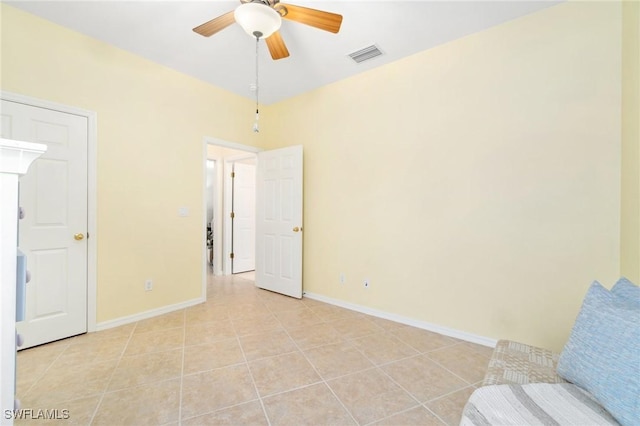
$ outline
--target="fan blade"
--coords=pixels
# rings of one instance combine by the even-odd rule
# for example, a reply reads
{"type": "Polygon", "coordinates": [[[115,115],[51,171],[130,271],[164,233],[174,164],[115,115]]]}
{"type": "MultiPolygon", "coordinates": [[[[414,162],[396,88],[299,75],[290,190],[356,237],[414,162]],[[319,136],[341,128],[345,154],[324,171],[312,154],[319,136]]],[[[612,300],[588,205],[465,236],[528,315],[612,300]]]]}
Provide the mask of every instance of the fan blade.
{"type": "Polygon", "coordinates": [[[282,18],[294,21],[334,33],[338,33],[341,25],[342,19],[341,15],[309,8],[286,4],[282,4],[287,9],[287,13],[282,18]]]}
{"type": "Polygon", "coordinates": [[[279,31],[277,31],[266,39],[266,43],[269,49],[272,59],[276,60],[288,57],[289,56],[289,52],[279,31]]]}
{"type": "Polygon", "coordinates": [[[198,26],[192,29],[193,31],[203,36],[208,37],[224,29],[229,26],[235,22],[234,11],[229,11],[231,12],[226,13],[198,26]]]}

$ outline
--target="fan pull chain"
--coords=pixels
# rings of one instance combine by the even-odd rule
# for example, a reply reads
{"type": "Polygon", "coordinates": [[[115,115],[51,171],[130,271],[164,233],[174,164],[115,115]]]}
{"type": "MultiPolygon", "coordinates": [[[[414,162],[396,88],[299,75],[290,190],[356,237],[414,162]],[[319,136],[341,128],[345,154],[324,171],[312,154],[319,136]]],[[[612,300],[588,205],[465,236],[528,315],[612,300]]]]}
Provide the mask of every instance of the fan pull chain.
{"type": "Polygon", "coordinates": [[[255,83],[256,112],[255,121],[253,127],[253,132],[258,133],[259,131],[259,127],[258,123],[259,119],[259,77],[259,70],[258,66],[259,62],[258,58],[259,38],[260,37],[256,36],[256,51],[255,60],[256,68],[255,83]]]}

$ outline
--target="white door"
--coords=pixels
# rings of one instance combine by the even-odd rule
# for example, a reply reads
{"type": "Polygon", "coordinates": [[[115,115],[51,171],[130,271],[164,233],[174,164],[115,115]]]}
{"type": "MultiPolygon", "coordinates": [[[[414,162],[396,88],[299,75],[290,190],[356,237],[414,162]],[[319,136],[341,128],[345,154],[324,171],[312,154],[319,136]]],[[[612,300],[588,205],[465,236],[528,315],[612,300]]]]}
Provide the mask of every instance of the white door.
{"type": "Polygon", "coordinates": [[[87,332],[87,165],[88,122],[86,117],[2,100],[2,137],[47,144],[47,151],[20,181],[20,204],[26,213],[24,219],[19,221],[19,247],[27,256],[27,268],[32,276],[27,286],[27,303],[25,320],[17,324],[18,332],[24,336],[25,348],[87,332]]]}
{"type": "Polygon", "coordinates": [[[232,196],[233,201],[232,240],[232,251],[234,255],[232,261],[232,273],[240,273],[255,270],[255,224],[256,172],[254,164],[247,164],[240,162],[234,162],[234,172],[232,196]]]}
{"type": "Polygon", "coordinates": [[[303,177],[302,146],[291,147],[258,153],[256,215],[256,286],[297,298],[302,298],[302,225],[303,177]]]}

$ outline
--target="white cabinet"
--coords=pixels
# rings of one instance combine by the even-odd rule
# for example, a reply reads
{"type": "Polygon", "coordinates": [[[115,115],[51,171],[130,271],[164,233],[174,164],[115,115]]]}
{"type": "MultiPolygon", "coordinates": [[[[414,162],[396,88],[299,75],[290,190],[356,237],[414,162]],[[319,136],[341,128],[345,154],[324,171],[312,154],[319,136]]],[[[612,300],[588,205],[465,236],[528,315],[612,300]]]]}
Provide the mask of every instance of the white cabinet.
{"type": "Polygon", "coordinates": [[[25,174],[33,161],[46,151],[46,145],[4,139],[0,139],[0,293],[0,425],[13,425],[13,421],[7,410],[14,410],[15,386],[16,332],[15,328],[16,306],[16,267],[17,245],[18,215],[18,186],[19,176],[25,174]]]}

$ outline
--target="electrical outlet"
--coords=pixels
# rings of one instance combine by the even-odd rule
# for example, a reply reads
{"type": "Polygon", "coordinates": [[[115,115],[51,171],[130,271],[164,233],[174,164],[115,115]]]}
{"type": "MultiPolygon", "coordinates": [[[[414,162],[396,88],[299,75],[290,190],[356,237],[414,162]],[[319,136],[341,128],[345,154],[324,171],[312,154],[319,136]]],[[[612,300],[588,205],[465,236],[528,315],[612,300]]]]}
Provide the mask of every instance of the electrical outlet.
{"type": "Polygon", "coordinates": [[[153,288],[153,281],[150,279],[146,279],[144,287],[145,291],[151,291],[153,288]]]}
{"type": "Polygon", "coordinates": [[[370,286],[370,281],[369,279],[365,279],[364,282],[364,288],[369,288],[370,286]]]}
{"type": "Polygon", "coordinates": [[[340,273],[339,280],[340,284],[345,284],[346,280],[345,274],[344,273],[340,273]]]}

